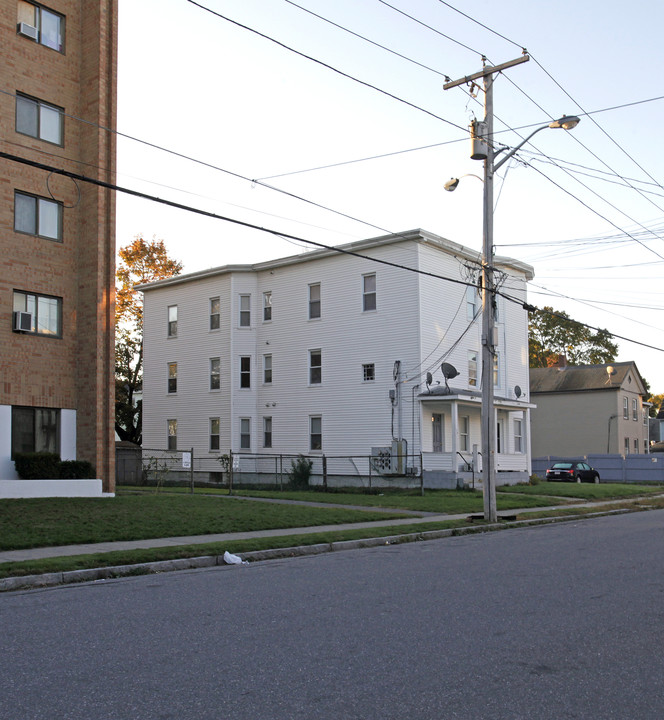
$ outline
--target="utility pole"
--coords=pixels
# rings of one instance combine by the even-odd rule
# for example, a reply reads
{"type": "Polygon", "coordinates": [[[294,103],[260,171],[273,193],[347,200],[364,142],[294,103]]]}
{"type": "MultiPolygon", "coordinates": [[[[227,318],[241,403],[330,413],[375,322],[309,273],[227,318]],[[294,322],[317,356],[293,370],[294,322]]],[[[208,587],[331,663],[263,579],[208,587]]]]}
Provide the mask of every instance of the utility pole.
{"type": "MultiPolygon", "coordinates": [[[[494,339],[496,292],[494,279],[493,212],[493,174],[537,133],[547,128],[571,130],[581,121],[575,116],[564,116],[534,130],[515,147],[508,150],[504,147],[495,152],[493,144],[493,87],[494,75],[508,68],[528,61],[530,57],[524,52],[523,56],[497,66],[485,66],[483,70],[455,81],[449,81],[443,86],[445,90],[464,84],[472,83],[479,78],[483,78],[485,97],[485,123],[472,123],[473,150],[472,159],[484,159],[483,240],[482,263],[482,370],[481,374],[482,406],[482,474],[485,522],[497,522],[497,513],[495,487],[495,449],[496,427],[493,375],[494,360],[496,356],[494,339]],[[506,152],[499,161],[495,162],[496,155],[506,152]]],[[[445,184],[445,189],[453,191],[459,183],[458,177],[445,184]]]]}
{"type": "Polygon", "coordinates": [[[485,522],[497,522],[497,510],[495,488],[495,418],[493,372],[495,353],[494,335],[495,331],[495,305],[493,227],[493,181],[494,171],[493,124],[493,89],[494,75],[507,68],[526,62],[530,59],[525,53],[522,57],[496,66],[485,66],[483,70],[459,80],[448,82],[443,86],[445,90],[483,78],[485,101],[485,114],[482,138],[487,146],[484,158],[483,235],[482,266],[482,320],[481,385],[482,397],[481,420],[483,503],[485,522]]]}

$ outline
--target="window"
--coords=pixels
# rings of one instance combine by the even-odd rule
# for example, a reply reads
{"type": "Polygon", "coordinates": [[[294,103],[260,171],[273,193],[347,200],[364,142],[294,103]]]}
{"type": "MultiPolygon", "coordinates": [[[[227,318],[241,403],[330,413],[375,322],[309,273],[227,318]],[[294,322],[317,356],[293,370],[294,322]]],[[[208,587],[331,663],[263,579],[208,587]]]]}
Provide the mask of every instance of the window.
{"type": "Polygon", "coordinates": [[[376,290],[376,274],[363,275],[363,312],[371,311],[375,311],[377,307],[376,290]]]}
{"type": "Polygon", "coordinates": [[[250,418],[240,418],[240,449],[250,449],[251,445],[251,423],[250,418]]]}
{"type": "Polygon", "coordinates": [[[312,416],[310,419],[310,450],[314,451],[318,451],[322,450],[322,418],[319,416],[312,416]]]}
{"type": "Polygon", "coordinates": [[[625,395],[623,398],[623,418],[625,419],[629,419],[629,412],[628,399],[625,395]]]}
{"type": "Polygon", "coordinates": [[[13,406],[11,410],[11,449],[12,459],[17,453],[26,452],[49,452],[54,453],[59,452],[60,411],[55,409],[36,407],[29,407],[13,406]]]}
{"type": "Polygon", "coordinates": [[[251,388],[251,356],[242,356],[240,359],[240,388],[251,388]]]}
{"type": "Polygon", "coordinates": [[[43,140],[58,145],[63,146],[63,132],[64,118],[63,109],[33,98],[16,93],[16,132],[43,140]]]}
{"type": "Polygon", "coordinates": [[[45,46],[60,52],[64,52],[64,40],[65,20],[63,16],[45,8],[23,0],[18,1],[17,29],[19,34],[28,37],[45,46]]]}
{"type": "Polygon", "coordinates": [[[220,360],[219,356],[214,358],[210,358],[209,364],[210,370],[210,378],[209,382],[210,390],[220,390],[220,360]]]}
{"type": "Polygon", "coordinates": [[[477,351],[468,351],[468,386],[477,386],[478,356],[477,351]]]}
{"type": "Polygon", "coordinates": [[[15,191],[14,226],[15,231],[59,241],[62,241],[62,205],[56,201],[15,191]]]}
{"type": "Polygon", "coordinates": [[[250,327],[251,323],[251,310],[250,312],[251,299],[251,295],[239,295],[239,327],[250,327]]]}
{"type": "Polygon", "coordinates": [[[321,350],[309,350],[309,384],[321,384],[322,376],[322,357],[321,350]]]}
{"type": "Polygon", "coordinates": [[[362,364],[363,378],[363,382],[371,382],[375,381],[375,366],[372,362],[368,364],[362,364]]]}
{"type": "Polygon", "coordinates": [[[30,313],[32,317],[30,330],[25,332],[56,337],[62,337],[62,298],[33,294],[14,290],[13,297],[13,311],[30,313]]]}
{"type": "Polygon", "coordinates": [[[499,373],[499,354],[496,352],[493,357],[493,382],[494,386],[499,386],[500,382],[499,383],[500,378],[499,373]]]}
{"type": "Polygon", "coordinates": [[[220,417],[213,417],[209,419],[209,447],[210,451],[218,451],[220,448],[220,417]]]}
{"type": "Polygon", "coordinates": [[[220,297],[212,297],[209,302],[210,306],[209,315],[209,323],[210,330],[216,330],[220,328],[220,297]]]}
{"type": "Polygon", "coordinates": [[[263,292],[263,321],[267,322],[272,320],[272,295],[271,291],[263,292]]]}
{"type": "Polygon", "coordinates": [[[523,421],[519,419],[514,421],[514,449],[515,453],[524,453],[523,444],[523,421]]]}
{"type": "Polygon", "coordinates": [[[639,453],[639,446],[638,439],[634,439],[633,444],[634,449],[634,453],[637,454],[639,453]]]}
{"type": "Polygon", "coordinates": [[[168,450],[177,450],[177,419],[168,419],[167,422],[168,433],[167,440],[167,446],[168,450]]]}
{"type": "Polygon", "coordinates": [[[474,320],[479,310],[479,297],[475,286],[467,286],[466,291],[466,308],[467,320],[470,321],[474,320]]]}
{"type": "Polygon", "coordinates": [[[309,285],[309,319],[317,319],[321,317],[321,288],[320,284],[309,285]]]}
{"type": "Polygon", "coordinates": [[[168,306],[168,337],[177,337],[178,305],[168,306]]]}
{"type": "Polygon", "coordinates": [[[272,354],[267,354],[263,356],[263,382],[266,384],[272,384],[272,354]]]}
{"type": "Polygon", "coordinates": [[[460,447],[461,451],[469,451],[470,447],[470,440],[469,436],[470,426],[470,420],[469,416],[461,416],[459,419],[460,441],[460,447]]]}
{"type": "Polygon", "coordinates": [[[177,393],[177,363],[168,363],[168,393],[177,393]]]}
{"type": "Polygon", "coordinates": [[[272,448],[272,417],[263,417],[263,448],[272,448]]]}
{"type": "Polygon", "coordinates": [[[628,455],[629,453],[629,438],[625,437],[624,440],[624,455],[628,455]]]}
{"type": "Polygon", "coordinates": [[[638,421],[638,417],[637,400],[638,399],[634,398],[632,400],[632,417],[633,421],[638,421]]]}

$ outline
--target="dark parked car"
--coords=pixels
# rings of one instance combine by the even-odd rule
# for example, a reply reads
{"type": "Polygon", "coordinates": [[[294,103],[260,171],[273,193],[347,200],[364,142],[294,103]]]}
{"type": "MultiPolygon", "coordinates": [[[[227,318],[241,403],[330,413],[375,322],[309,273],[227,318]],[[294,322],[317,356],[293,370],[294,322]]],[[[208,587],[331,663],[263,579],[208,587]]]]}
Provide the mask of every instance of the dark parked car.
{"type": "Polygon", "coordinates": [[[554,481],[558,480],[582,482],[583,481],[599,483],[600,480],[599,473],[585,462],[561,461],[553,464],[546,472],[546,479],[550,481],[554,481]]]}

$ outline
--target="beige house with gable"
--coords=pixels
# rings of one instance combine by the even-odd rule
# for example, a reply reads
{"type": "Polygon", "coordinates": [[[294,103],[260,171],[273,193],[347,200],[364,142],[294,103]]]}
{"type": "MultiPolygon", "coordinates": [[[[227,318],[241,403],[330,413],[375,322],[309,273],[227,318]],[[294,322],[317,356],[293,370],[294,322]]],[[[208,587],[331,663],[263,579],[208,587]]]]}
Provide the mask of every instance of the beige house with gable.
{"type": "Polygon", "coordinates": [[[531,441],[533,458],[549,456],[582,456],[590,454],[618,454],[627,455],[648,453],[648,407],[643,404],[647,394],[643,381],[635,363],[630,361],[599,365],[568,366],[530,369],[530,399],[537,407],[531,411],[531,441]]]}

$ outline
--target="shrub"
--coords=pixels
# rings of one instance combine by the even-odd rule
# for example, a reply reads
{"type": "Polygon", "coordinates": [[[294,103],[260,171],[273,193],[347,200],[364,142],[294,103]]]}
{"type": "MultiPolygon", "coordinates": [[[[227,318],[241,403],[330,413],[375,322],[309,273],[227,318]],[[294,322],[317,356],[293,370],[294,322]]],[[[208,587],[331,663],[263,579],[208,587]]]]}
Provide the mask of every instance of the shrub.
{"type": "Polygon", "coordinates": [[[313,464],[313,462],[300,454],[296,460],[291,460],[291,470],[289,473],[290,482],[294,489],[304,489],[308,488],[313,464]]]}
{"type": "Polygon", "coordinates": [[[59,477],[60,456],[56,453],[36,452],[30,453],[16,453],[14,456],[15,467],[18,474],[21,479],[55,479],[59,477]]]}
{"type": "Polygon", "coordinates": [[[96,478],[96,474],[94,466],[89,461],[80,461],[72,460],[70,461],[61,461],[59,464],[59,478],[64,479],[87,479],[96,478]]]}

